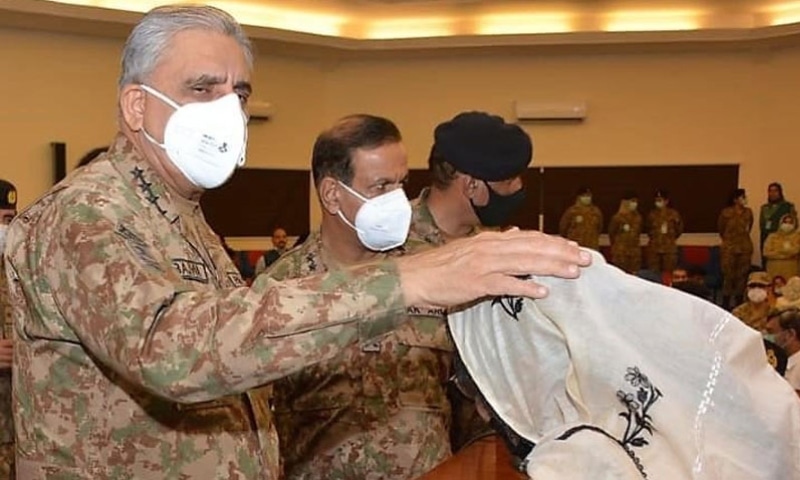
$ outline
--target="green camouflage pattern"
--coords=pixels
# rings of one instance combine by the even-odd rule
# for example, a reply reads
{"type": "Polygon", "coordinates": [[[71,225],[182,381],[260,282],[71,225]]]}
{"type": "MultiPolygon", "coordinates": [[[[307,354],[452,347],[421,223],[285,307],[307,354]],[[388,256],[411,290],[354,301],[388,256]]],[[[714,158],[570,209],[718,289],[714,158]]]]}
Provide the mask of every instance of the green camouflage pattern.
{"type": "Polygon", "coordinates": [[[577,200],[576,203],[568,208],[561,217],[559,224],[559,234],[563,237],[576,242],[581,246],[599,251],[599,239],[604,223],[604,218],[600,209],[595,205],[584,205],[577,200]]]}
{"type": "Polygon", "coordinates": [[[280,477],[276,434],[263,396],[244,395],[249,389],[275,381],[307,365],[333,358],[353,344],[380,336],[400,325],[405,308],[395,264],[387,262],[281,283],[262,275],[248,288],[204,218],[199,204],[176,195],[123,136],[119,135],[107,155],[74,172],[15,218],[8,232],[6,265],[13,308],[15,354],[14,399],[18,477],[33,480],[56,479],[181,479],[272,480],[280,477]]]}
{"type": "MultiPolygon", "coordinates": [[[[488,422],[482,418],[478,412],[474,399],[468,398],[462,394],[453,382],[449,382],[447,386],[447,393],[450,403],[452,414],[450,434],[450,439],[452,451],[456,452],[477,439],[493,432],[488,422]]],[[[412,219],[408,238],[405,247],[407,251],[412,253],[424,249],[444,245],[447,241],[446,237],[436,224],[432,214],[427,204],[430,188],[424,188],[419,196],[411,202],[412,208],[412,219]]],[[[475,235],[480,231],[481,227],[477,225],[467,236],[475,235]]],[[[451,371],[449,376],[453,376],[451,371]]]]}
{"type": "Polygon", "coordinates": [[[800,256],[800,232],[796,229],[790,232],[786,232],[779,230],[769,235],[764,243],[763,254],[766,260],[766,270],[772,277],[781,276],[787,280],[793,276],[797,276],[800,272],[798,260],[800,256]]]}
{"type": "Polygon", "coordinates": [[[721,236],[720,253],[721,269],[723,276],[723,295],[742,295],[745,289],[746,281],[752,262],[753,245],[750,235],[754,220],[752,210],[746,207],[741,209],[730,205],[722,210],[718,219],[718,230],[721,236]]]}
{"type": "MultiPolygon", "coordinates": [[[[449,431],[450,413],[445,387],[451,368],[453,345],[447,333],[443,316],[409,315],[409,321],[396,330],[374,341],[351,346],[335,359],[312,366],[273,384],[275,414],[287,479],[369,479],[402,480],[418,478],[450,455],[449,431]]],[[[265,274],[277,280],[305,277],[338,268],[331,260],[323,246],[320,232],[315,232],[299,247],[284,255],[265,274]]],[[[383,256],[402,255],[401,248],[383,256]]],[[[406,314],[392,313],[402,318],[406,314]]]]}
{"type": "MultiPolygon", "coordinates": [[[[11,370],[0,371],[0,480],[14,479],[14,432],[12,400],[11,370]]],[[[0,333],[3,339],[12,339],[12,314],[5,273],[5,263],[0,258],[0,318],[3,322],[3,327],[0,333]]]]}
{"type": "Polygon", "coordinates": [[[752,328],[758,331],[765,331],[769,313],[771,308],[770,302],[767,301],[757,304],[748,301],[734,308],[731,313],[752,328]]]}
{"type": "Polygon", "coordinates": [[[640,236],[642,228],[642,216],[636,211],[631,211],[621,208],[618,212],[613,215],[610,221],[608,229],[610,244],[610,263],[629,273],[635,273],[641,269],[642,263],[642,249],[640,243],[640,236]]]}
{"type": "Polygon", "coordinates": [[[648,269],[660,272],[670,272],[676,268],[678,253],[677,239],[682,235],[684,228],[682,217],[678,211],[670,207],[652,209],[647,216],[646,226],[648,235],[647,258],[648,269]]]}

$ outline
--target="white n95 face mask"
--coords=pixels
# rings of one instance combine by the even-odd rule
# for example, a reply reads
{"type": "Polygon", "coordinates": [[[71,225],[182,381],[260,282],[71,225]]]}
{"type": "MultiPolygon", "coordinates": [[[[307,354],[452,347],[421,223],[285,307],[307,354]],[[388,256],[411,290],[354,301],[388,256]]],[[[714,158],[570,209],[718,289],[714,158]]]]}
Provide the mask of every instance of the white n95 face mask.
{"type": "Polygon", "coordinates": [[[209,102],[195,102],[179,105],[162,93],[146,85],[141,85],[142,89],[151,94],[176,110],[165,125],[163,144],[157,142],[150,134],[143,130],[145,137],[154,144],[164,149],[168,157],[183,175],[196,186],[206,189],[216,188],[226,182],[234,172],[235,168],[244,164],[247,139],[246,116],[242,110],[238,94],[231,93],[209,102]]]}
{"type": "Polygon", "coordinates": [[[402,245],[407,238],[410,226],[412,211],[410,205],[403,189],[399,188],[378,196],[368,199],[340,181],[340,185],[353,195],[364,202],[357,212],[354,225],[342,214],[341,209],[337,214],[346,224],[355,230],[360,241],[366,248],[375,251],[387,251],[402,245]]]}

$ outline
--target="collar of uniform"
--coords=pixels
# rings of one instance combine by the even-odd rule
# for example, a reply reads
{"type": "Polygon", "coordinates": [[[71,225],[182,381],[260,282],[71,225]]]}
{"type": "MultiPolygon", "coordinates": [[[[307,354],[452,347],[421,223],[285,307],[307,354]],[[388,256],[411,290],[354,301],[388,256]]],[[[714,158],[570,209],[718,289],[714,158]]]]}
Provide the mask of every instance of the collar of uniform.
{"type": "MultiPolygon", "coordinates": [[[[430,187],[424,187],[417,198],[412,203],[412,228],[418,231],[416,232],[424,237],[427,242],[436,245],[441,245],[447,242],[446,237],[437,224],[428,205],[430,191],[430,187]]],[[[480,232],[481,226],[474,226],[466,236],[471,236],[480,232]]]]}
{"type": "Polygon", "coordinates": [[[184,198],[171,189],[157,172],[150,165],[129,139],[120,133],[110,147],[108,155],[120,175],[129,183],[140,198],[147,204],[163,216],[171,223],[179,222],[182,215],[190,215],[196,212],[200,207],[198,202],[184,198]]]}

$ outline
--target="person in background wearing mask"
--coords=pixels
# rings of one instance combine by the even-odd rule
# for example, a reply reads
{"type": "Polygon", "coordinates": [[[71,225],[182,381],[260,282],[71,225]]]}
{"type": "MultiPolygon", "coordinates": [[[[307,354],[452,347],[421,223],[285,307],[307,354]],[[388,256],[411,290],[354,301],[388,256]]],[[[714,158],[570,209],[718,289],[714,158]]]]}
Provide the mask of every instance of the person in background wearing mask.
{"type": "Polygon", "coordinates": [[[766,339],[773,342],[784,350],[788,357],[784,377],[796,392],[800,396],[800,311],[796,306],[778,312],[771,317],[768,322],[766,328],[766,339]]]}
{"type": "MultiPolygon", "coordinates": [[[[309,367],[273,385],[275,418],[281,443],[287,479],[314,478],[375,478],[405,480],[420,477],[450,455],[449,428],[450,411],[444,386],[450,372],[453,347],[446,334],[445,323],[441,315],[432,317],[415,315],[399,329],[374,341],[351,346],[333,360],[309,367]]],[[[411,220],[411,208],[402,188],[408,176],[407,155],[399,130],[390,120],[370,115],[351,115],[341,119],[317,137],[312,154],[312,173],[323,215],[321,226],[303,245],[280,258],[266,274],[277,280],[306,277],[340,267],[402,255],[411,220]]]]}
{"type": "Polygon", "coordinates": [[[611,246],[610,253],[610,263],[631,274],[635,273],[641,268],[642,260],[640,237],[642,225],[642,217],[638,211],[638,196],[632,192],[626,192],[621,200],[618,212],[611,218],[608,229],[611,246]]]}
{"type": "Polygon", "coordinates": [[[799,270],[800,252],[800,231],[797,230],[795,219],[791,214],[785,214],[780,220],[779,227],[776,232],[769,234],[763,246],[763,255],[766,261],[766,269],[772,276],[780,276],[784,278],[790,278],[798,275],[799,270]]]}
{"type": "Polygon", "coordinates": [[[771,276],[766,272],[761,271],[751,273],[748,278],[747,285],[747,300],[733,309],[731,313],[753,329],[760,331],[764,330],[768,316],[770,310],[774,301],[770,295],[771,283],[771,276]]]}
{"type": "MultiPolygon", "coordinates": [[[[6,276],[6,269],[4,257],[0,257],[0,319],[3,323],[0,332],[0,480],[14,479],[14,428],[12,402],[12,391],[11,372],[13,360],[12,321],[12,312],[6,276]]],[[[13,184],[5,180],[0,180],[0,255],[4,251],[8,226],[17,213],[17,190],[13,184]]]]}
{"type": "MultiPolygon", "coordinates": [[[[456,239],[473,235],[484,227],[490,228],[507,226],[510,218],[524,203],[525,193],[522,175],[532,160],[533,146],[530,137],[517,125],[506,123],[501,117],[482,112],[462,112],[434,129],[434,140],[428,161],[432,183],[412,203],[412,222],[406,248],[413,251],[446,244],[456,239]]],[[[447,388],[453,414],[451,432],[452,451],[457,451],[481,436],[491,432],[486,420],[481,417],[476,408],[474,397],[463,392],[451,382],[447,388]]],[[[446,328],[436,329],[436,335],[446,335],[446,328]]]]}
{"type": "Polygon", "coordinates": [[[314,364],[330,360],[352,346],[371,342],[406,323],[405,310],[413,305],[450,307],[489,295],[544,296],[547,288],[517,277],[528,274],[574,277],[592,260],[564,240],[534,232],[490,232],[421,253],[281,282],[262,275],[247,287],[202,214],[200,199],[205,190],[222,186],[243,162],[247,141],[246,102],[251,93],[252,49],[242,28],[228,13],[210,6],[180,4],[155,8],[143,16],[125,43],[117,99],[119,131],[108,152],[70,175],[17,216],[8,229],[5,259],[14,323],[13,395],[16,433],[16,472],[21,479],[42,480],[51,478],[90,479],[274,480],[281,477],[277,438],[268,406],[250,391],[314,364]]]}
{"type": "Polygon", "coordinates": [[[255,268],[255,275],[259,275],[262,273],[285,253],[289,250],[288,245],[288,236],[286,230],[281,227],[277,227],[273,230],[271,239],[273,248],[265,252],[256,263],[255,268]]]}
{"type": "Polygon", "coordinates": [[[559,234],[563,237],[576,242],[583,247],[599,250],[599,238],[603,227],[604,221],[603,215],[601,211],[597,206],[592,204],[592,193],[589,187],[583,186],[578,189],[575,204],[569,207],[562,216],[559,223],[559,234]]]}
{"type": "Polygon", "coordinates": [[[762,254],[762,263],[766,266],[766,260],[764,256],[765,243],[769,235],[779,231],[784,215],[790,215],[795,225],[797,225],[798,219],[795,207],[792,203],[785,200],[781,183],[774,182],[768,185],[768,195],[767,202],[761,206],[759,214],[760,250],[762,254]]]}
{"type": "Polygon", "coordinates": [[[682,234],[684,227],[682,218],[678,211],[672,208],[668,193],[664,190],[657,190],[655,196],[654,208],[647,214],[646,228],[649,239],[647,249],[647,269],[657,272],[670,272],[675,268],[678,258],[678,249],[676,241],[682,234]]]}
{"type": "Polygon", "coordinates": [[[720,253],[721,257],[721,269],[723,277],[722,300],[722,306],[727,309],[734,305],[741,303],[747,277],[751,265],[753,250],[753,245],[750,234],[753,224],[753,216],[752,211],[747,205],[746,191],[742,189],[735,189],[728,199],[728,206],[721,211],[718,220],[718,230],[721,237],[720,253]]]}

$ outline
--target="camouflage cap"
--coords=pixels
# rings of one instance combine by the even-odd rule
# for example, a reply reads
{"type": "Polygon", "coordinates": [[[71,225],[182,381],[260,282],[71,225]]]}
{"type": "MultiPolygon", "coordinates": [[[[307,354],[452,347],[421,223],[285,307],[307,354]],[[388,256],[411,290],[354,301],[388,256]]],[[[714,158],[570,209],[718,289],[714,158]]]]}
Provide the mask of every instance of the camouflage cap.
{"type": "Polygon", "coordinates": [[[16,209],[17,201],[17,191],[15,186],[11,183],[5,180],[0,180],[0,209],[16,209]]]}
{"type": "Polygon", "coordinates": [[[756,285],[760,285],[767,286],[772,283],[772,279],[769,273],[762,271],[753,272],[749,275],[747,283],[749,287],[750,284],[756,285]]]}

